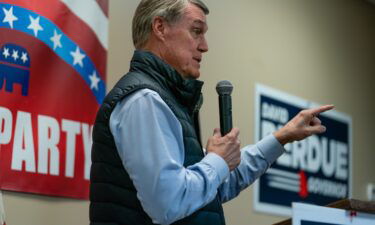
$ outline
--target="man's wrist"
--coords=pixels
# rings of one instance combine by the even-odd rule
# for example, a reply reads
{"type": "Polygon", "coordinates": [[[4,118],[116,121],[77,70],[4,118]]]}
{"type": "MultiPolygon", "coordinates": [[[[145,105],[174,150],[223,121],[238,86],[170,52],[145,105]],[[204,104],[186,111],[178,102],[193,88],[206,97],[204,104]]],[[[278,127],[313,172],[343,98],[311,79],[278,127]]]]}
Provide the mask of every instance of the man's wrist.
{"type": "Polygon", "coordinates": [[[274,132],[273,134],[277,140],[278,140],[281,145],[284,145],[290,142],[288,133],[289,133],[286,129],[285,127],[282,128],[274,132]]]}
{"type": "Polygon", "coordinates": [[[268,135],[258,142],[256,145],[259,150],[268,163],[271,164],[284,153],[285,153],[285,149],[283,145],[278,141],[274,135],[268,135]]]}
{"type": "Polygon", "coordinates": [[[222,183],[228,176],[230,171],[229,170],[228,164],[226,162],[222,157],[217,154],[213,152],[209,152],[202,160],[202,162],[204,162],[210,165],[214,169],[218,176],[220,183],[222,183]]]}

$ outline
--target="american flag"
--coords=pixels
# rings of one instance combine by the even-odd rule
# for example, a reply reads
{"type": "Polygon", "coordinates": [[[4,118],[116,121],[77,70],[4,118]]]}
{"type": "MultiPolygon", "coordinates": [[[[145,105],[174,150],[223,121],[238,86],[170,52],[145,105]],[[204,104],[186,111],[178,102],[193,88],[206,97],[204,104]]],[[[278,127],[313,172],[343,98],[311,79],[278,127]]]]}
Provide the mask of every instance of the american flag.
{"type": "Polygon", "coordinates": [[[91,131],[97,111],[106,93],[106,63],[108,44],[108,0],[1,0],[0,5],[0,172],[0,189],[7,190],[79,198],[88,198],[89,177],[91,140],[91,131]]]}

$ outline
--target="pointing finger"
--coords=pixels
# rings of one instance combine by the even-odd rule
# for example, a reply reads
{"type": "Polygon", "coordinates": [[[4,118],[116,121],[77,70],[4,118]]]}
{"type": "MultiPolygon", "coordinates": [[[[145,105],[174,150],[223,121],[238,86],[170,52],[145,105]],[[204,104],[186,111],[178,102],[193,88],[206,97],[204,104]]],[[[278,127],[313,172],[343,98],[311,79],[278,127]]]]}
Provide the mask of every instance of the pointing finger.
{"type": "Polygon", "coordinates": [[[334,105],[325,105],[323,106],[322,106],[315,108],[307,110],[309,112],[307,113],[311,113],[314,116],[320,115],[319,114],[332,109],[334,108],[334,105]]]}

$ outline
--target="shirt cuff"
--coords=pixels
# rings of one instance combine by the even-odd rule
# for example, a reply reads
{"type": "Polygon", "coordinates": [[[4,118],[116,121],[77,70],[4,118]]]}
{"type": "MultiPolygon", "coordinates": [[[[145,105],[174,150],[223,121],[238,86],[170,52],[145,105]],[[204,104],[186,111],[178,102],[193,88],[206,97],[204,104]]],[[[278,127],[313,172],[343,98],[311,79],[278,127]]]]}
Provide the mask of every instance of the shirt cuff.
{"type": "Polygon", "coordinates": [[[227,164],[224,159],[215,153],[211,152],[210,151],[202,160],[203,162],[213,167],[215,171],[216,171],[221,184],[229,175],[229,168],[227,164]]]}
{"type": "Polygon", "coordinates": [[[263,155],[266,160],[270,165],[280,156],[285,152],[285,149],[284,148],[275,137],[274,135],[270,134],[258,142],[257,145],[258,148],[263,155]]]}

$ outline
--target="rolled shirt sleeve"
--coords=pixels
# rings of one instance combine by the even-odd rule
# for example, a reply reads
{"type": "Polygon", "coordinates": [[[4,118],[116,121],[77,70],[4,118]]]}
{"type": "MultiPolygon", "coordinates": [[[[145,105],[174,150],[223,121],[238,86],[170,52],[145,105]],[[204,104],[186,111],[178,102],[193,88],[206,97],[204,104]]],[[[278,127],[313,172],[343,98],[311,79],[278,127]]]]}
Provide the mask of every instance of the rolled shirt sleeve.
{"type": "Polygon", "coordinates": [[[244,189],[250,185],[265,172],[278,157],[282,155],[285,151],[284,147],[280,144],[276,138],[272,134],[267,136],[254,145],[251,146],[249,145],[241,149],[241,163],[235,170],[231,171],[229,176],[222,184],[219,189],[221,200],[223,202],[229,201],[235,197],[244,189]]]}

